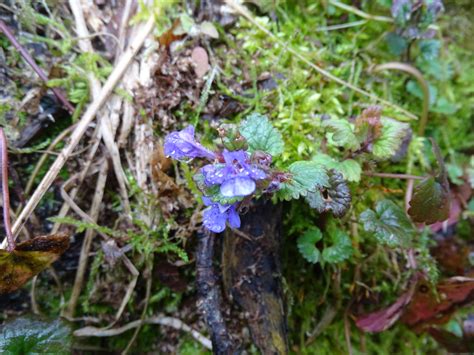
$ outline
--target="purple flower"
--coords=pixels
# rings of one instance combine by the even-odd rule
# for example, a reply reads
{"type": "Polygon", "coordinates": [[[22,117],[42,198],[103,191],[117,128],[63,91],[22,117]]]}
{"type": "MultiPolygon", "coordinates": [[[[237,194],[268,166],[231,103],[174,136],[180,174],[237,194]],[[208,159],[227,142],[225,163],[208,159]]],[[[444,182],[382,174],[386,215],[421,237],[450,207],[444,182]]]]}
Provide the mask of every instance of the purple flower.
{"type": "Polygon", "coordinates": [[[207,186],[220,185],[220,191],[223,196],[228,197],[241,197],[250,195],[255,191],[256,185],[256,180],[266,179],[266,173],[262,170],[251,164],[249,155],[246,151],[240,150],[231,152],[226,150],[223,153],[225,164],[210,164],[203,167],[201,171],[204,176],[204,181],[207,186]]]}
{"type": "Polygon", "coordinates": [[[203,201],[206,206],[210,206],[203,212],[203,223],[206,228],[215,233],[220,233],[225,230],[226,225],[227,220],[230,226],[234,228],[239,228],[241,223],[239,215],[236,209],[236,204],[230,205],[221,205],[221,204],[212,202],[207,196],[203,196],[203,201]]]}
{"type": "Polygon", "coordinates": [[[164,146],[164,151],[166,155],[178,160],[200,157],[207,158],[213,161],[216,157],[214,153],[208,150],[195,140],[194,135],[194,126],[189,126],[181,131],[176,131],[171,133],[166,136],[164,146]]]}

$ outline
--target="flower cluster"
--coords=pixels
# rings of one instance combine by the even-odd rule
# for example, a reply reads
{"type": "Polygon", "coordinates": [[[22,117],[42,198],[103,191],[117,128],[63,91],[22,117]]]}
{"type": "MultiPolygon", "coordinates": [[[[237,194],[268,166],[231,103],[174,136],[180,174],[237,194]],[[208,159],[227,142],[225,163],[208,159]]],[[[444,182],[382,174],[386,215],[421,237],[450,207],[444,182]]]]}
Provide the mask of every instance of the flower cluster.
{"type": "MultiPolygon", "coordinates": [[[[164,149],[166,155],[178,160],[186,160],[197,157],[208,159],[210,163],[202,167],[194,178],[198,186],[203,193],[203,202],[208,207],[203,214],[203,223],[206,228],[215,233],[219,233],[225,230],[227,222],[232,228],[240,228],[239,208],[243,200],[249,197],[261,193],[278,191],[280,174],[269,169],[272,159],[270,154],[260,151],[256,151],[251,154],[245,149],[230,150],[225,148],[216,152],[210,151],[195,140],[194,127],[190,126],[179,132],[173,132],[165,138],[164,149]]],[[[241,142],[246,139],[239,135],[234,138],[241,142]]],[[[242,145],[230,145],[225,145],[231,149],[242,145]]]]}

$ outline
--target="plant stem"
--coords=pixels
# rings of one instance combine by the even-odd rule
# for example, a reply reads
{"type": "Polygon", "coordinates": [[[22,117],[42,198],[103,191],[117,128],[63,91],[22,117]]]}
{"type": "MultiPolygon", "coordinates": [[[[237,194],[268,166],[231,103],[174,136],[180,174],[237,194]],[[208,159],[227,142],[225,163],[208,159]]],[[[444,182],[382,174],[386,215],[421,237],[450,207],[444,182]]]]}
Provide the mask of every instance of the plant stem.
{"type": "Polygon", "coordinates": [[[0,142],[1,176],[2,193],[3,205],[3,211],[4,227],[8,243],[6,248],[8,252],[12,252],[15,249],[16,245],[13,235],[11,226],[10,211],[9,186],[8,188],[8,162],[7,141],[2,127],[0,127],[0,142]]]}
{"type": "Polygon", "coordinates": [[[373,177],[390,178],[398,179],[415,180],[422,180],[425,178],[422,176],[411,175],[405,174],[385,173],[367,172],[363,172],[364,175],[373,177]]]}
{"type": "MultiPolygon", "coordinates": [[[[6,24],[0,18],[0,31],[3,32],[12,45],[19,51],[21,55],[24,59],[33,69],[44,82],[47,83],[49,79],[45,73],[42,70],[35,62],[28,52],[17,40],[12,32],[6,24]]],[[[67,109],[71,113],[73,113],[75,109],[73,105],[68,101],[58,88],[51,88],[51,89],[58,99],[67,109]]]]}

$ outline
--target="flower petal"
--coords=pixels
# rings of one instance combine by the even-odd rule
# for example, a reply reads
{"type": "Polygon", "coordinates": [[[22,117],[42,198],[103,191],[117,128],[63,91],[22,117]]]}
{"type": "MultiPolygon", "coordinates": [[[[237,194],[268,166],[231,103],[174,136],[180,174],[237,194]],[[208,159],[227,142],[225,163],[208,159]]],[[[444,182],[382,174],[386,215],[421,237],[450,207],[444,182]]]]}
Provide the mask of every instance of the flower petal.
{"type": "Polygon", "coordinates": [[[206,228],[215,233],[221,233],[226,227],[227,212],[221,213],[219,209],[216,204],[203,211],[203,223],[206,228]]]}
{"type": "Polygon", "coordinates": [[[239,177],[232,178],[224,181],[220,187],[220,190],[223,196],[227,197],[231,197],[246,196],[252,194],[255,190],[256,185],[254,181],[250,178],[245,176],[237,176],[239,177]]]}
{"type": "Polygon", "coordinates": [[[235,205],[234,205],[232,206],[231,206],[228,212],[228,219],[229,223],[232,228],[240,228],[241,222],[240,217],[236,209],[235,205]]]}

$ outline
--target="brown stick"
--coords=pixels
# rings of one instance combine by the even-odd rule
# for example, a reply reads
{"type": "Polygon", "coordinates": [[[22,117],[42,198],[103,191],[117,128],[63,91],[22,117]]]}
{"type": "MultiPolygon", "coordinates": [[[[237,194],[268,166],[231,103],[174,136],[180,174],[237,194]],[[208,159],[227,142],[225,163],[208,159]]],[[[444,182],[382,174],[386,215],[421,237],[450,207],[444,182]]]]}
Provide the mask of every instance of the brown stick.
{"type": "MultiPolygon", "coordinates": [[[[36,63],[25,48],[18,42],[13,33],[5,23],[4,21],[0,20],[0,31],[2,31],[10,42],[20,53],[23,58],[33,69],[44,82],[48,82],[48,77],[36,63]]],[[[60,100],[70,113],[73,113],[75,109],[73,105],[68,101],[58,88],[51,88],[56,97],[60,100]]]]}
{"type": "Polygon", "coordinates": [[[363,174],[367,176],[373,177],[388,178],[400,179],[413,180],[422,180],[426,178],[422,176],[411,175],[405,174],[385,173],[381,173],[371,172],[364,171],[363,174]]]}
{"type": "Polygon", "coordinates": [[[2,189],[3,207],[3,211],[4,227],[7,239],[8,244],[6,249],[8,252],[12,252],[15,249],[16,245],[13,235],[11,226],[10,211],[9,189],[8,184],[8,162],[7,141],[2,127],[0,127],[0,144],[1,166],[1,179],[2,189]]]}
{"type": "Polygon", "coordinates": [[[232,354],[235,350],[235,346],[231,339],[221,311],[221,291],[218,285],[216,276],[213,265],[214,245],[214,239],[217,237],[206,231],[198,234],[198,243],[196,255],[196,267],[197,271],[196,276],[197,289],[199,298],[198,307],[203,316],[210,331],[213,350],[213,354],[232,354]]]}

